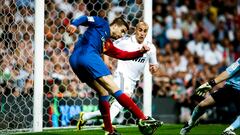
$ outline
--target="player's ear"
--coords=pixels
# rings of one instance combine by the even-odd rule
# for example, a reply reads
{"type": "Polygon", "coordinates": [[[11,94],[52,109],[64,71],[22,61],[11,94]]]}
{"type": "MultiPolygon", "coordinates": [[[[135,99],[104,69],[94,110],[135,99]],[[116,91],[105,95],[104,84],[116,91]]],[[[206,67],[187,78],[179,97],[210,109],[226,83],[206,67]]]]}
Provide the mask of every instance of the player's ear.
{"type": "Polygon", "coordinates": [[[112,26],[113,28],[117,28],[117,24],[113,24],[112,26]]]}

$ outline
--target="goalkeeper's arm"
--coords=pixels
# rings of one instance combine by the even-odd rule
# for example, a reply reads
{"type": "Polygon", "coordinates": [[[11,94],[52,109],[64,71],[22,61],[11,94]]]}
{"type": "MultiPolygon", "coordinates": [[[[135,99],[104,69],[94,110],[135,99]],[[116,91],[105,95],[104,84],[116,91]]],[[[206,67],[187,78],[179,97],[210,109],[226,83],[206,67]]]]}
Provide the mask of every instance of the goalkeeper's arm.
{"type": "Polygon", "coordinates": [[[229,75],[227,71],[225,71],[223,72],[215,78],[203,84],[196,89],[196,94],[200,96],[204,96],[206,92],[207,92],[213,88],[214,86],[223,81],[227,79],[228,77],[229,79],[229,75]]]}
{"type": "Polygon", "coordinates": [[[239,59],[229,66],[225,71],[220,74],[215,78],[203,84],[199,87],[196,89],[196,93],[201,96],[204,96],[206,92],[210,90],[216,85],[222,82],[223,81],[227,80],[227,79],[232,77],[234,74],[240,70],[240,57],[239,59]]]}
{"type": "Polygon", "coordinates": [[[240,58],[238,58],[235,62],[231,64],[228,68],[214,79],[209,81],[209,85],[211,85],[213,87],[217,84],[221,83],[223,81],[228,80],[226,79],[231,78],[232,74],[233,75],[240,70],[240,58]]]}
{"type": "Polygon", "coordinates": [[[220,74],[214,79],[209,81],[209,84],[213,87],[218,84],[222,82],[223,81],[227,80],[230,76],[227,71],[225,71],[220,74]]]}

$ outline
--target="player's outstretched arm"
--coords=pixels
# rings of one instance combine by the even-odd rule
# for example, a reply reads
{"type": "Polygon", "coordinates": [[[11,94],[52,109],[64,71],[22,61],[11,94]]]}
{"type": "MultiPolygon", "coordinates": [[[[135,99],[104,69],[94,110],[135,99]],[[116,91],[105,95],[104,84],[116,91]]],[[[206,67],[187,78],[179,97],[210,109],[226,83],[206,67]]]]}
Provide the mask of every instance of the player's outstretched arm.
{"type": "Polygon", "coordinates": [[[199,96],[204,96],[206,92],[208,92],[210,90],[216,85],[226,80],[232,76],[233,75],[240,70],[240,59],[238,59],[238,60],[229,66],[226,70],[227,71],[225,71],[220,74],[215,78],[203,84],[199,87],[196,90],[196,94],[201,95],[199,96]]]}
{"type": "Polygon", "coordinates": [[[147,53],[145,52],[149,51],[149,47],[145,46],[143,46],[140,50],[132,52],[124,51],[114,46],[111,40],[107,40],[104,46],[104,54],[108,55],[108,56],[123,60],[127,60],[134,59],[140,57],[142,57],[144,53],[147,53]]]}
{"type": "Polygon", "coordinates": [[[229,73],[228,75],[227,71],[225,71],[223,72],[215,78],[203,84],[196,89],[196,94],[198,94],[200,96],[204,96],[206,92],[208,92],[210,90],[216,85],[221,82],[225,80],[229,77],[229,73]]]}
{"type": "Polygon", "coordinates": [[[69,34],[70,35],[71,35],[76,32],[77,28],[76,26],[72,25],[68,25],[67,27],[67,31],[69,34]]]}
{"type": "Polygon", "coordinates": [[[85,26],[94,26],[92,27],[96,26],[101,25],[104,20],[103,18],[95,16],[86,16],[84,15],[72,20],[71,25],[67,26],[67,31],[68,31],[70,35],[77,31],[77,27],[80,25],[85,26]]]}

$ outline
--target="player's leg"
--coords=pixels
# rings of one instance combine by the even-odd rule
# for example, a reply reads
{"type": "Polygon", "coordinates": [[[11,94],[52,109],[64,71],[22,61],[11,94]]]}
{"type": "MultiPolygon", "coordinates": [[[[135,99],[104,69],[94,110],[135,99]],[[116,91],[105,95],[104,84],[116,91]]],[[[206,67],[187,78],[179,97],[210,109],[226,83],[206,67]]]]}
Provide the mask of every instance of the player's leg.
{"type": "MultiPolygon", "coordinates": [[[[130,97],[132,96],[134,88],[135,88],[136,82],[135,82],[131,80],[127,77],[124,77],[122,73],[118,72],[115,72],[114,77],[114,81],[118,86],[121,90],[124,90],[124,93],[128,95],[130,97]]],[[[119,113],[120,112],[125,108],[120,104],[120,103],[115,100],[113,100],[112,104],[110,109],[111,117],[112,122],[119,113]]]]}
{"type": "Polygon", "coordinates": [[[225,86],[221,88],[215,92],[213,93],[205,99],[198,104],[194,109],[191,117],[187,124],[181,129],[180,134],[184,135],[185,134],[191,130],[198,122],[200,116],[205,113],[206,109],[207,109],[214,105],[215,104],[226,104],[230,101],[232,100],[232,99],[236,94],[232,88],[232,87],[225,85],[225,86]]]}
{"type": "MultiPolygon", "coordinates": [[[[115,71],[114,77],[114,81],[118,86],[119,88],[120,86],[120,89],[124,89],[124,90],[124,92],[128,91],[129,88],[130,89],[130,87],[126,85],[130,84],[125,82],[126,81],[123,81],[127,79],[124,79],[122,73],[116,72],[115,71]],[[127,87],[128,89],[125,89],[123,88],[127,87]]],[[[115,99],[113,99],[110,101],[111,105],[110,111],[111,117],[111,121],[115,120],[114,119],[123,108],[115,99]]],[[[82,113],[82,119],[86,121],[90,119],[92,119],[96,117],[101,116],[101,114],[99,110],[98,111],[90,112],[86,112],[82,113]]],[[[104,129],[104,124],[103,127],[104,129]]]]}
{"type": "Polygon", "coordinates": [[[195,107],[193,111],[190,119],[184,126],[181,130],[180,133],[182,135],[184,135],[188,132],[197,124],[198,120],[200,117],[201,116],[205,113],[206,109],[207,109],[211,106],[215,104],[215,101],[212,96],[208,96],[207,98],[202,101],[195,107]]]}
{"type": "MultiPolygon", "coordinates": [[[[123,107],[114,99],[113,100],[115,101],[112,101],[112,104],[110,100],[111,105],[110,110],[111,117],[111,121],[115,120],[114,119],[118,114],[122,109],[123,111],[123,107]]],[[[82,118],[81,118],[83,121],[87,121],[93,119],[97,117],[100,117],[101,115],[101,113],[98,109],[97,111],[91,112],[81,112],[82,116],[82,118]]]]}
{"type": "Polygon", "coordinates": [[[111,93],[122,106],[126,108],[130,111],[139,119],[147,119],[147,118],[143,113],[133,101],[132,99],[123,92],[123,90],[120,90],[118,86],[117,86],[113,80],[113,79],[112,75],[107,75],[109,76],[104,76],[97,79],[97,80],[99,83],[100,84],[111,93]]]}
{"type": "MultiPolygon", "coordinates": [[[[162,122],[157,121],[153,119],[150,117],[145,116],[141,110],[139,108],[127,94],[123,93],[123,91],[119,89],[115,83],[114,82],[111,75],[107,75],[109,76],[104,76],[100,78],[98,78],[98,82],[114,96],[121,105],[126,108],[136,116],[139,120],[138,125],[140,125],[145,128],[146,127],[150,127],[151,130],[152,128],[152,132],[155,132],[158,127],[162,125],[162,122]]],[[[143,133],[141,130],[140,131],[143,133]]]]}
{"type": "Polygon", "coordinates": [[[114,133],[114,129],[112,127],[110,116],[110,112],[109,95],[107,90],[98,83],[95,79],[101,76],[108,75],[112,73],[110,71],[104,63],[101,57],[96,53],[87,53],[83,55],[77,55],[81,52],[78,52],[83,50],[79,49],[74,51],[69,60],[71,66],[74,72],[82,82],[86,82],[92,89],[96,90],[99,96],[99,108],[102,115],[103,120],[105,125],[106,125],[105,130],[109,132],[106,134],[109,134],[114,133]]]}
{"type": "MultiPolygon", "coordinates": [[[[235,135],[237,134],[233,131],[236,129],[240,127],[240,115],[238,115],[238,116],[234,122],[222,132],[222,135],[235,135]]],[[[239,101],[240,97],[240,91],[238,90],[229,88],[229,93],[231,93],[231,99],[230,97],[231,101],[233,101],[235,103],[237,111],[240,112],[240,99],[239,101]]]]}
{"type": "Polygon", "coordinates": [[[236,135],[236,133],[234,133],[234,130],[240,127],[240,114],[233,123],[223,131],[222,135],[236,135]]]}
{"type": "Polygon", "coordinates": [[[110,110],[111,116],[111,122],[112,120],[112,123],[115,118],[119,113],[121,111],[125,108],[120,104],[118,104],[120,103],[116,100],[115,99],[111,106],[110,110]]]}
{"type": "Polygon", "coordinates": [[[81,112],[82,114],[82,120],[87,121],[95,118],[101,116],[101,114],[100,110],[96,110],[98,111],[90,112],[81,112]]]}
{"type": "MultiPolygon", "coordinates": [[[[110,111],[111,121],[113,121],[116,116],[117,116],[119,112],[123,110],[123,107],[114,99],[113,103],[111,104],[110,111]]],[[[97,111],[91,112],[81,112],[82,118],[80,118],[84,121],[85,121],[101,116],[101,112],[98,110],[97,111]]]]}
{"type": "Polygon", "coordinates": [[[110,106],[109,99],[110,97],[108,93],[105,89],[105,88],[100,85],[96,80],[93,80],[86,83],[90,86],[90,87],[98,92],[99,96],[99,108],[102,115],[103,121],[104,121],[105,129],[108,133],[113,133],[114,131],[113,127],[112,126],[110,115],[110,106]]]}

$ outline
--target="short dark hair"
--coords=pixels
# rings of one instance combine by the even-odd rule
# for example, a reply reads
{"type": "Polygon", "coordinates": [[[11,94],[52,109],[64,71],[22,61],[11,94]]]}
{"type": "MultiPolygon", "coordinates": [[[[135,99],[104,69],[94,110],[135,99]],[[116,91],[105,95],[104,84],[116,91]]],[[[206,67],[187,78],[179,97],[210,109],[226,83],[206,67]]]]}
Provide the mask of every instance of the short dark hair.
{"type": "Polygon", "coordinates": [[[129,24],[122,18],[124,17],[117,17],[119,18],[115,18],[110,25],[111,26],[115,24],[119,26],[122,25],[124,25],[127,29],[128,31],[129,29],[129,24]]]}

